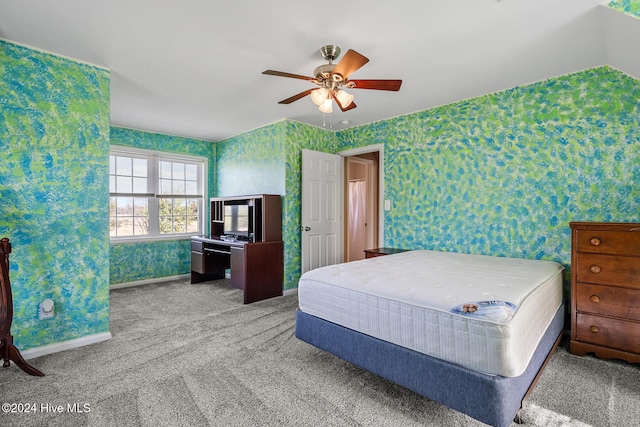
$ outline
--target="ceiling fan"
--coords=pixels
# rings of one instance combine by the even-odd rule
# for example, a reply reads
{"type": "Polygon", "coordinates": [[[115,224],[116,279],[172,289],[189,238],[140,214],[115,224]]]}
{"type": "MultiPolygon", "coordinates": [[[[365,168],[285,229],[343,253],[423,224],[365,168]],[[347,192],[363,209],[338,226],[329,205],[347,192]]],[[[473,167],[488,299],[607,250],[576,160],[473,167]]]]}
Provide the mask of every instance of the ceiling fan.
{"type": "Polygon", "coordinates": [[[353,101],[354,97],[343,89],[368,89],[392,91],[398,91],[403,80],[348,80],[349,76],[367,63],[369,59],[354,50],[349,49],[344,56],[336,65],[332,62],[337,59],[341,51],[339,47],[334,45],[328,45],[319,49],[322,55],[329,63],[317,67],[314,72],[314,78],[301,75],[271,70],[265,70],[262,74],[293,78],[305,80],[316,84],[320,88],[310,89],[283,100],[278,104],[289,104],[308,95],[324,114],[333,112],[332,101],[334,99],[342,111],[347,111],[357,107],[353,101]]]}

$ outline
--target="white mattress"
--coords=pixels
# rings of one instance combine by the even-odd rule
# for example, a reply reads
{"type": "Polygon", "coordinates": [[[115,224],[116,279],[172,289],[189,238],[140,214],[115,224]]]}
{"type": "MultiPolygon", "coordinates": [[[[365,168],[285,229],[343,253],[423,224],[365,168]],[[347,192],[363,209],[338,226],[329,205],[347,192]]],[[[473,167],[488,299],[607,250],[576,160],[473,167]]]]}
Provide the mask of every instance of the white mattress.
{"type": "Polygon", "coordinates": [[[555,262],[418,250],[320,268],[304,273],[300,279],[298,291],[300,309],[304,312],[351,329],[487,374],[513,377],[523,373],[545,331],[562,302],[562,266],[555,262]]]}

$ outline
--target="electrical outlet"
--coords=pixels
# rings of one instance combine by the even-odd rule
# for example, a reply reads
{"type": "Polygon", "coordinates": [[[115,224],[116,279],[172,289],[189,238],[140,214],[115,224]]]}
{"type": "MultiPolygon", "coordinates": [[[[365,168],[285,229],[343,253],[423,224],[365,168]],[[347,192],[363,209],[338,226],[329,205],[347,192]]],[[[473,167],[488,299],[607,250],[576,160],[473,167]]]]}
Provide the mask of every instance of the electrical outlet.
{"type": "Polygon", "coordinates": [[[52,318],[54,315],[54,304],[53,300],[49,299],[45,299],[44,301],[40,303],[39,308],[39,317],[42,321],[42,319],[52,318]]]}
{"type": "Polygon", "coordinates": [[[387,200],[384,200],[384,210],[386,211],[390,211],[391,209],[391,203],[389,199],[385,199],[387,200]]]}

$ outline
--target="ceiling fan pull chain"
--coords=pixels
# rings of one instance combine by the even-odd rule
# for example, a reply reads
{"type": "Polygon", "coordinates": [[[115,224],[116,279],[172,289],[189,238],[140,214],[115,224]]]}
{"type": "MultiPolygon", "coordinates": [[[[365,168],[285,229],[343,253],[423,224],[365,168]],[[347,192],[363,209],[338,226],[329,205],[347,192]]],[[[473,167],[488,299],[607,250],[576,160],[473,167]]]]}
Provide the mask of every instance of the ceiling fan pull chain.
{"type": "MultiPolygon", "coordinates": [[[[326,121],[326,115],[328,114],[323,112],[323,127],[327,128],[326,121]]],[[[332,129],[332,118],[331,114],[333,113],[328,113],[329,115],[329,128],[332,129]]]]}

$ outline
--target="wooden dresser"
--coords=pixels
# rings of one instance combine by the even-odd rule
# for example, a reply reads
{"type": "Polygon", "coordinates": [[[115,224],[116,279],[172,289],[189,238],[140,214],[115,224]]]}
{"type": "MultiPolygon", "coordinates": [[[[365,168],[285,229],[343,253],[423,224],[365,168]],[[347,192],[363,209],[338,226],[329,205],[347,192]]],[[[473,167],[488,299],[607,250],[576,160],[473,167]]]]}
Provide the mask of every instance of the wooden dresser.
{"type": "Polygon", "coordinates": [[[640,363],[640,223],[604,223],[572,222],[571,289],[571,331],[570,352],[579,356],[592,351],[597,357],[622,359],[634,363],[640,363]]]}

